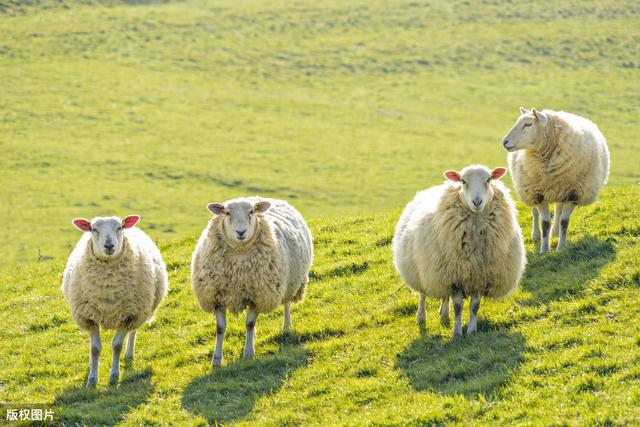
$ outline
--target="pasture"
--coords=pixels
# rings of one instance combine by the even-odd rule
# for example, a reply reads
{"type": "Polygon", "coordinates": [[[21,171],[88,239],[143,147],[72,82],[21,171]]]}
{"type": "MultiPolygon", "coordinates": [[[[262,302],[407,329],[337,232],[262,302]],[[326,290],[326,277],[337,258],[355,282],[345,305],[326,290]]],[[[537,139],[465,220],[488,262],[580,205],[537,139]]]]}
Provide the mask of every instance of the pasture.
{"type": "Polygon", "coordinates": [[[0,201],[0,401],[51,403],[61,408],[65,424],[226,424],[307,425],[409,424],[631,425],[640,423],[640,212],[640,155],[640,7],[633,1],[532,2],[514,1],[287,1],[271,0],[156,2],[36,0],[24,2],[0,1],[0,201]],[[530,241],[531,215],[520,203],[520,222],[528,242],[529,265],[519,292],[504,301],[482,303],[478,335],[453,343],[450,329],[438,324],[436,300],[429,303],[426,331],[414,325],[417,297],[402,287],[391,262],[390,240],[402,206],[419,190],[442,181],[442,171],[478,162],[493,167],[507,164],[501,142],[522,106],[572,111],[595,120],[608,140],[612,161],[610,180],[598,204],[575,211],[567,249],[540,257],[530,241]],[[239,360],[245,330],[241,317],[229,317],[224,368],[211,372],[209,362],[215,339],[213,316],[200,312],[190,289],[189,264],[195,240],[209,218],[206,203],[251,194],[287,199],[310,220],[317,251],[306,301],[293,307],[294,334],[280,334],[282,309],[259,318],[256,360],[239,360]],[[73,324],[59,289],[65,259],[80,235],[69,222],[75,216],[142,214],[140,226],[159,243],[170,272],[170,294],[159,310],[156,322],[140,330],[136,360],[126,368],[120,385],[108,386],[110,333],[104,333],[99,386],[85,391],[89,340],[73,324]]]}

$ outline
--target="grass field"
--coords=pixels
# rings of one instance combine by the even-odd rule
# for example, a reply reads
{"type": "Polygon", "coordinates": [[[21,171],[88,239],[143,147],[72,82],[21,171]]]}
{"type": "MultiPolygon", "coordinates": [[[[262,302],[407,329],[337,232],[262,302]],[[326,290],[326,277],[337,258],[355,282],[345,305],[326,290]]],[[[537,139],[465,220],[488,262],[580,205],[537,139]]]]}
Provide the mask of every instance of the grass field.
{"type": "MultiPolygon", "coordinates": [[[[285,424],[634,425],[640,423],[640,171],[640,7],[635,1],[346,1],[271,0],[158,2],[0,1],[0,243],[0,401],[53,403],[61,407],[65,424],[285,424]],[[569,247],[541,257],[528,242],[529,266],[520,290],[506,301],[482,303],[478,335],[453,343],[450,329],[438,324],[435,300],[429,303],[427,328],[421,332],[413,321],[418,299],[403,287],[391,264],[390,239],[401,208],[417,190],[442,181],[442,171],[475,162],[496,166],[507,163],[500,141],[517,117],[520,105],[571,111],[594,119],[608,139],[613,164],[609,184],[598,204],[577,211],[571,223],[569,247]],[[311,222],[317,252],[307,299],[293,308],[294,334],[280,335],[282,309],[259,318],[256,360],[239,360],[244,333],[242,318],[230,317],[224,368],[211,372],[209,362],[215,338],[213,317],[198,310],[189,283],[189,263],[196,237],[208,219],[207,202],[252,194],[289,199],[311,222]],[[98,389],[85,391],[89,341],[72,322],[59,290],[64,262],[80,234],[69,223],[74,216],[142,214],[140,226],[159,242],[170,271],[170,293],[153,324],[140,331],[137,357],[117,387],[107,386],[111,334],[105,333],[98,389]]],[[[530,214],[520,205],[523,232],[530,234],[530,214]]]]}

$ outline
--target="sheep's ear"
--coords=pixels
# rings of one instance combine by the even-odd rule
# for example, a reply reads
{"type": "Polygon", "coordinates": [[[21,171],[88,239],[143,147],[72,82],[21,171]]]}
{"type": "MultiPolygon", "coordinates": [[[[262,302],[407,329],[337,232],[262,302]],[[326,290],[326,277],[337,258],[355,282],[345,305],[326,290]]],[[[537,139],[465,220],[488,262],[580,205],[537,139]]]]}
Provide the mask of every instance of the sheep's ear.
{"type": "Polygon", "coordinates": [[[461,179],[461,177],[459,173],[453,170],[449,170],[449,171],[444,172],[444,176],[449,180],[455,182],[459,182],[461,179]]]}
{"type": "Polygon", "coordinates": [[[212,214],[216,215],[220,215],[224,214],[224,205],[220,203],[215,202],[208,204],[207,208],[212,214]]]}
{"type": "Polygon", "coordinates": [[[130,228],[136,225],[139,221],[141,217],[138,215],[129,215],[122,220],[122,227],[125,229],[130,228]]]}
{"type": "Polygon", "coordinates": [[[255,211],[259,213],[263,213],[269,209],[270,205],[271,204],[267,201],[263,201],[256,203],[254,206],[255,211]]]}
{"type": "Polygon", "coordinates": [[[548,117],[547,114],[536,110],[534,107],[532,110],[532,112],[535,117],[542,125],[546,125],[548,121],[548,117]]]}
{"type": "Polygon", "coordinates": [[[501,179],[507,172],[507,168],[501,167],[497,167],[499,168],[495,168],[491,173],[491,179],[494,180],[501,179]]]}
{"type": "Polygon", "coordinates": [[[526,114],[530,112],[525,108],[521,106],[520,109],[520,113],[522,114],[526,114]]]}
{"type": "Polygon", "coordinates": [[[75,227],[84,232],[88,232],[91,231],[91,222],[83,218],[76,218],[74,219],[73,219],[72,223],[75,227]]]}

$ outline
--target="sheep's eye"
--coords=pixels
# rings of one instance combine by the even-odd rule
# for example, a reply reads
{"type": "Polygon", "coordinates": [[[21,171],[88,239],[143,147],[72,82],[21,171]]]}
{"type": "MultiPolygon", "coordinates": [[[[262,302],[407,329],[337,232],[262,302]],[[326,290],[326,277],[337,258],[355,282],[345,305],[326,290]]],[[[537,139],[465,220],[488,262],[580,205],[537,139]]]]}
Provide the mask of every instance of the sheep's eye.
{"type": "Polygon", "coordinates": [[[467,182],[461,179],[462,180],[460,180],[463,185],[466,185],[467,183],[467,182]]]}
{"type": "Polygon", "coordinates": [[[254,212],[252,209],[249,213],[249,215],[253,215],[254,213],[254,212]]]}
{"type": "Polygon", "coordinates": [[[226,217],[227,216],[230,216],[230,213],[229,212],[225,212],[226,217]]]}
{"type": "Polygon", "coordinates": [[[121,226],[119,227],[118,227],[117,231],[122,231],[123,227],[121,226]]]}
{"type": "Polygon", "coordinates": [[[523,128],[528,128],[526,127],[532,126],[532,123],[525,123],[523,126],[523,128]]]}
{"type": "Polygon", "coordinates": [[[490,183],[491,179],[490,177],[486,182],[488,185],[490,183]]]}

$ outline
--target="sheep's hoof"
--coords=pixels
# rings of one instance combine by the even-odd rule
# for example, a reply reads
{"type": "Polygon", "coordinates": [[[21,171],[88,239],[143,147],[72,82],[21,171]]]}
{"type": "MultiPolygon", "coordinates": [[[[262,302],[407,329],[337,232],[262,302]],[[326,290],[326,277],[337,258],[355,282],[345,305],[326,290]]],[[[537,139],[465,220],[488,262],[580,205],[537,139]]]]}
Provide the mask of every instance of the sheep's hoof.
{"type": "Polygon", "coordinates": [[[117,384],[119,380],[119,372],[114,372],[116,373],[111,373],[110,376],[109,383],[112,384],[117,384]]]}
{"type": "Polygon", "coordinates": [[[454,329],[453,337],[455,340],[460,339],[463,337],[463,333],[461,329],[459,330],[454,329]]]}
{"type": "Polygon", "coordinates": [[[533,234],[532,237],[532,242],[539,242],[541,240],[541,236],[538,232],[538,234],[533,234]]]}
{"type": "Polygon", "coordinates": [[[86,387],[89,388],[95,388],[97,383],[97,377],[89,377],[87,380],[86,387]]]}
{"type": "Polygon", "coordinates": [[[255,350],[247,351],[245,349],[243,356],[243,358],[248,359],[254,358],[255,356],[255,350]]]}
{"type": "Polygon", "coordinates": [[[132,361],[134,357],[134,355],[133,354],[127,355],[129,354],[125,354],[124,359],[126,361],[132,361]]]}
{"type": "Polygon", "coordinates": [[[211,363],[212,368],[219,367],[221,367],[223,358],[222,357],[218,358],[214,356],[211,363]]]}
{"type": "Polygon", "coordinates": [[[418,315],[416,318],[416,322],[418,326],[425,325],[426,323],[426,316],[422,316],[418,315]]]}
{"type": "Polygon", "coordinates": [[[544,254],[550,252],[550,249],[548,245],[544,246],[544,245],[540,247],[540,254],[544,254]]]}
{"type": "Polygon", "coordinates": [[[477,332],[477,328],[472,328],[474,329],[468,328],[467,331],[467,335],[475,335],[477,332]]]}

